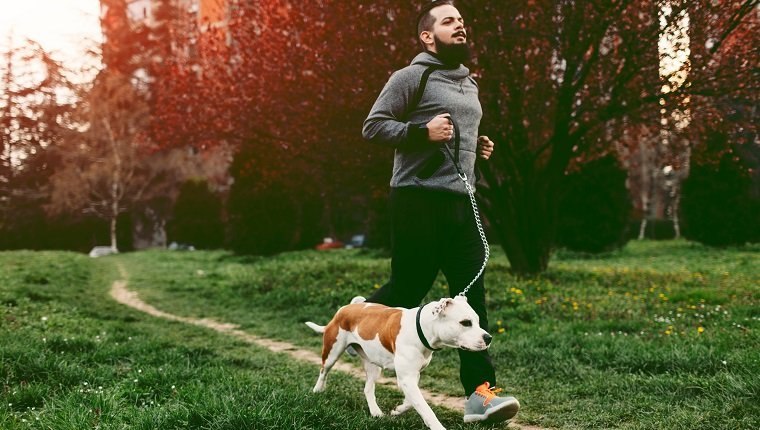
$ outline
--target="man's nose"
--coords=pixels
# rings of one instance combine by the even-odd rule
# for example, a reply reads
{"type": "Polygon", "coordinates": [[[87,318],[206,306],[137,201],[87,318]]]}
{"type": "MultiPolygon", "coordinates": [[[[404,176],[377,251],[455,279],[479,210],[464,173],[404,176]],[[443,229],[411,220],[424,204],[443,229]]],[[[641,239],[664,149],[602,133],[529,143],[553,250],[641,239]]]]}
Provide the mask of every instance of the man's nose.
{"type": "Polygon", "coordinates": [[[492,336],[487,333],[485,334],[484,334],[483,338],[486,345],[490,345],[490,344],[492,340],[492,336]]]}

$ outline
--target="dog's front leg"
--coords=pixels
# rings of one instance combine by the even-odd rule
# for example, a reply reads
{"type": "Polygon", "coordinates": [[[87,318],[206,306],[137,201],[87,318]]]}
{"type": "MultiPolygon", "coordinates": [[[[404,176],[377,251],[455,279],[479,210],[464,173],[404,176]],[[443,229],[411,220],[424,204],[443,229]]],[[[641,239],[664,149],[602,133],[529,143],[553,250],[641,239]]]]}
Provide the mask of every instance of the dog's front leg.
{"type": "Polygon", "coordinates": [[[402,414],[406,412],[413,407],[413,406],[406,396],[405,396],[404,400],[401,404],[391,411],[391,415],[393,416],[397,416],[402,414]]]}
{"type": "MultiPolygon", "coordinates": [[[[408,368],[399,366],[397,360],[396,371],[398,384],[405,396],[405,403],[410,403],[420,415],[427,426],[432,430],[445,430],[445,428],[440,422],[430,407],[425,400],[419,388],[419,369],[408,368]]],[[[398,409],[405,405],[402,404],[398,409]]]]}
{"type": "Polygon", "coordinates": [[[376,402],[375,387],[376,380],[381,376],[382,368],[372,363],[367,360],[363,360],[363,363],[366,374],[366,382],[364,392],[372,417],[380,417],[384,415],[376,402]]]}

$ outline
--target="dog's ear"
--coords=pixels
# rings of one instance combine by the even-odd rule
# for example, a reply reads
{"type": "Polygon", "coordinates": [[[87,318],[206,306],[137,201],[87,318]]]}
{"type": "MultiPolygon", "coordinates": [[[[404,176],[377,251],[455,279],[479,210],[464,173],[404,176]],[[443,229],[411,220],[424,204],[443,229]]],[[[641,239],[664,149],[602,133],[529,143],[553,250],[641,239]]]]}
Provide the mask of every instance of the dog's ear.
{"type": "Polygon", "coordinates": [[[454,300],[458,300],[462,301],[467,302],[467,297],[464,295],[458,295],[454,297],[454,300]]]}
{"type": "Polygon", "coordinates": [[[433,316],[438,317],[444,316],[447,308],[453,304],[454,299],[450,298],[442,298],[436,305],[433,311],[433,316]]]}

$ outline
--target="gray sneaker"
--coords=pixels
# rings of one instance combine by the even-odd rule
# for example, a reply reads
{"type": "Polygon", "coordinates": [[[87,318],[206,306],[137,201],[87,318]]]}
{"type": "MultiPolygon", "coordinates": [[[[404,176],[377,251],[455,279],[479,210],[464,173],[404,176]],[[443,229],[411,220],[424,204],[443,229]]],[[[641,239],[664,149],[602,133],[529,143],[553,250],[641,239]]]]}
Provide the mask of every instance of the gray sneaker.
{"type": "Polygon", "coordinates": [[[468,423],[473,422],[487,422],[491,423],[507,421],[516,415],[521,406],[515,397],[500,397],[495,394],[502,390],[494,388],[490,388],[490,383],[486,382],[478,387],[474,393],[467,399],[465,407],[464,422],[468,423]]]}
{"type": "MultiPolygon", "coordinates": [[[[350,356],[356,357],[358,354],[354,347],[350,345],[346,348],[345,352],[350,356]]],[[[360,303],[365,301],[366,299],[362,296],[356,296],[351,300],[350,304],[360,303]]]]}

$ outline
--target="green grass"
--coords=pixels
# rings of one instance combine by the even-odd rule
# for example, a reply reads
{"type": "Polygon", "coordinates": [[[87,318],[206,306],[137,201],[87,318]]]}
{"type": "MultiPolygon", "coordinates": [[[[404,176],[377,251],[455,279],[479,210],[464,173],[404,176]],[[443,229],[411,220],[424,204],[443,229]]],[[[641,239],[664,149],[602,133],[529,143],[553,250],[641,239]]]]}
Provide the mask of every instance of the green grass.
{"type": "MultiPolygon", "coordinates": [[[[71,253],[0,252],[0,429],[147,429],[397,429],[421,428],[422,420],[412,412],[397,419],[375,420],[367,414],[362,382],[337,372],[331,376],[328,394],[317,396],[310,392],[319,368],[300,363],[209,330],[154,318],[127,308],[111,300],[108,295],[111,282],[118,278],[113,259],[94,260],[71,253]]],[[[387,410],[401,402],[401,396],[393,390],[378,387],[379,405],[387,410]]],[[[458,413],[435,407],[438,416],[452,429],[465,428],[458,413]]]]}
{"type": "MultiPolygon", "coordinates": [[[[118,278],[114,263],[122,263],[130,274],[130,288],[138,291],[144,300],[169,313],[235,323],[253,334],[285,340],[318,352],[321,339],[301,323],[308,320],[323,323],[355,294],[369,295],[389,274],[388,256],[362,249],[331,252],[298,251],[269,258],[240,257],[226,252],[142,252],[95,260],[68,253],[0,252],[0,375],[3,385],[0,407],[0,428],[124,428],[295,429],[349,428],[390,429],[423,428],[422,421],[413,411],[398,419],[371,419],[359,381],[334,372],[323,396],[310,393],[318,372],[317,366],[302,364],[212,331],[153,318],[114,303],[107,295],[111,281],[118,278]]],[[[500,387],[519,398],[523,406],[520,421],[555,428],[698,429],[760,429],[760,247],[715,250],[685,241],[632,243],[622,250],[598,257],[559,251],[546,274],[526,280],[510,275],[506,259],[497,248],[487,272],[491,331],[496,335],[492,350],[500,387]]],[[[456,352],[442,351],[423,374],[422,386],[454,395],[461,395],[456,352]]],[[[436,412],[447,428],[463,428],[461,414],[436,407],[436,412]]],[[[402,399],[394,390],[378,388],[379,406],[387,411],[402,399]]],[[[436,299],[446,294],[445,278],[438,278],[429,298],[436,299]]]]}
{"type": "MultiPolygon", "coordinates": [[[[491,350],[496,365],[499,385],[521,400],[520,421],[556,428],[616,428],[639,429],[665,428],[746,429],[760,428],[760,255],[758,247],[715,250],[684,241],[667,242],[633,242],[620,251],[598,257],[559,251],[546,274],[528,280],[511,276],[505,256],[497,248],[487,274],[491,331],[498,334],[491,350]]],[[[240,324],[244,329],[260,335],[283,339],[319,352],[320,339],[301,323],[308,320],[324,323],[356,294],[367,295],[387,279],[390,260],[375,251],[352,250],[323,253],[312,251],[289,253],[270,258],[237,257],[225,252],[172,253],[159,251],[120,256],[131,275],[132,286],[150,303],[161,303],[161,309],[182,315],[213,318],[240,324]]],[[[462,395],[458,379],[458,358],[454,350],[437,353],[430,367],[423,373],[422,386],[453,395],[462,395]]],[[[433,300],[446,294],[445,279],[440,276],[428,298],[433,300]]]]}

